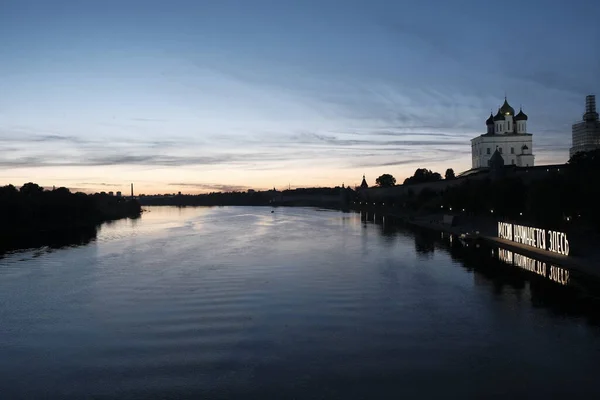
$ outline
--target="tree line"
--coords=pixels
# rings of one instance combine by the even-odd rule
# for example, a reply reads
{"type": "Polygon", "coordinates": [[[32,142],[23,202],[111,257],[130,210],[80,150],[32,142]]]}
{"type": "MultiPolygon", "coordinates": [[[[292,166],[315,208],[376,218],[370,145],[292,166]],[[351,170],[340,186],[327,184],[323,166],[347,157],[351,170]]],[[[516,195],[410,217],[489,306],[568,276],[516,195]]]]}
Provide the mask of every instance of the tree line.
{"type": "Polygon", "coordinates": [[[0,230],[4,235],[30,232],[38,230],[56,230],[94,225],[109,220],[132,216],[138,216],[141,212],[141,206],[137,201],[103,194],[88,195],[80,192],[72,193],[68,188],[62,187],[52,190],[47,190],[31,181],[18,188],[11,184],[0,187],[0,217],[2,222],[0,230]]]}
{"type": "Polygon", "coordinates": [[[140,202],[144,205],[163,205],[186,206],[262,206],[274,204],[280,196],[296,195],[333,196],[344,194],[346,192],[352,192],[351,188],[342,188],[338,187],[330,188],[301,188],[279,191],[272,190],[264,191],[255,191],[241,192],[237,191],[229,192],[215,192],[203,194],[187,195],[186,194],[149,196],[140,197],[140,202]]]}
{"type": "MultiPolygon", "coordinates": [[[[432,172],[431,170],[424,168],[418,168],[412,176],[405,179],[403,183],[405,185],[409,185],[423,183],[433,182],[437,181],[442,180],[442,176],[437,172],[432,172]]],[[[376,179],[376,185],[380,187],[392,187],[396,185],[396,179],[390,174],[383,174],[376,179]]],[[[456,177],[453,168],[448,168],[445,173],[445,179],[455,179],[456,177]]]]}

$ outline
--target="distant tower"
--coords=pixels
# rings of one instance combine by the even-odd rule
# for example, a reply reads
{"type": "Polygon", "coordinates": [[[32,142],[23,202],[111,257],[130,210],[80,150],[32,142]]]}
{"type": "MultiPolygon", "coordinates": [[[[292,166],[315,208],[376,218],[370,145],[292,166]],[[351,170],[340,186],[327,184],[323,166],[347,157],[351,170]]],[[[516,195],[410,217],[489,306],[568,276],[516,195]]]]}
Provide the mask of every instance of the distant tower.
{"type": "Polygon", "coordinates": [[[587,96],[586,97],[586,111],[583,117],[584,121],[597,121],[599,117],[599,115],[596,111],[596,106],[595,95],[589,95],[587,96]]]}
{"type": "Polygon", "coordinates": [[[519,134],[526,134],[527,132],[527,124],[528,116],[522,111],[522,107],[521,107],[519,112],[515,117],[516,133],[519,134]]]}
{"type": "Polygon", "coordinates": [[[368,188],[368,185],[365,178],[365,176],[363,173],[363,177],[360,187],[362,189],[364,189],[368,188]]]}
{"type": "Polygon", "coordinates": [[[493,135],[495,132],[495,123],[494,116],[491,111],[490,116],[486,121],[487,130],[487,134],[489,135],[493,135]]]}
{"type": "Polygon", "coordinates": [[[504,172],[504,167],[505,163],[502,156],[497,148],[490,159],[489,164],[491,175],[493,179],[503,176],[504,172]]]}
{"type": "Polygon", "coordinates": [[[570,156],[572,156],[579,152],[585,152],[600,149],[600,125],[599,116],[596,110],[596,101],[594,95],[588,95],[586,98],[586,106],[582,121],[572,125],[572,146],[570,150],[570,156]]]}
{"type": "Polygon", "coordinates": [[[133,182],[132,184],[131,182],[131,198],[135,197],[134,196],[133,182]]]}

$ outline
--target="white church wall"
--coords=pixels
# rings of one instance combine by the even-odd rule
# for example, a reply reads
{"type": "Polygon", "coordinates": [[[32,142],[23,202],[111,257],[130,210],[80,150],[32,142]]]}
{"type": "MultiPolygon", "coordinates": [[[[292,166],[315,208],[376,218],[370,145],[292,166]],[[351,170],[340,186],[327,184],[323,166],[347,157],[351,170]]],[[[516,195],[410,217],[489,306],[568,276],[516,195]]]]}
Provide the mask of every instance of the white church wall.
{"type": "MultiPolygon", "coordinates": [[[[519,166],[517,156],[522,153],[521,149],[523,145],[527,145],[529,149],[532,149],[532,135],[487,135],[485,136],[480,136],[472,140],[472,168],[487,167],[491,157],[497,148],[502,155],[506,165],[514,164],[519,166]]],[[[532,162],[529,166],[533,166],[532,162]]]]}

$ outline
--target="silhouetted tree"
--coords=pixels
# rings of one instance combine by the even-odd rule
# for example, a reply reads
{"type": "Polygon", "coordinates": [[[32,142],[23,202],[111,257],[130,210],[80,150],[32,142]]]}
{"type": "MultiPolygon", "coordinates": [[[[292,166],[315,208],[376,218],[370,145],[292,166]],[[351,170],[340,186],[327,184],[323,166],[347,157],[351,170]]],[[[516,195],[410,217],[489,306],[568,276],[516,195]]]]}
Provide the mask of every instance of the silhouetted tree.
{"type": "Polygon", "coordinates": [[[64,187],[59,187],[52,191],[54,195],[67,195],[71,194],[70,190],[68,188],[64,187]]]}
{"type": "Polygon", "coordinates": [[[575,167],[585,167],[589,169],[597,170],[600,169],[600,149],[586,152],[579,152],[575,154],[569,159],[568,164],[569,164],[575,167]]]}
{"type": "Polygon", "coordinates": [[[442,179],[440,174],[424,168],[420,168],[415,171],[413,176],[405,179],[404,184],[414,184],[430,182],[438,181],[442,179]]]}
{"type": "Polygon", "coordinates": [[[376,184],[380,187],[390,187],[395,186],[396,182],[396,180],[392,175],[388,174],[383,174],[376,179],[376,184]]]}
{"type": "Polygon", "coordinates": [[[15,186],[11,184],[1,187],[0,188],[0,197],[11,196],[13,196],[19,193],[15,186]]]}
{"type": "Polygon", "coordinates": [[[43,192],[43,188],[37,184],[31,182],[27,182],[29,183],[25,183],[20,189],[20,192],[25,195],[36,195],[42,192],[43,192]]]}
{"type": "Polygon", "coordinates": [[[453,169],[452,168],[448,168],[445,173],[445,179],[455,179],[456,177],[453,169]]]}
{"type": "Polygon", "coordinates": [[[72,194],[67,188],[63,187],[49,191],[44,191],[42,187],[29,181],[21,187],[18,192],[12,184],[0,188],[0,243],[4,238],[19,237],[33,237],[40,232],[45,232],[51,236],[50,232],[89,228],[107,220],[140,215],[141,207],[137,201],[124,199],[106,195],[87,195],[82,193],[72,194]]]}

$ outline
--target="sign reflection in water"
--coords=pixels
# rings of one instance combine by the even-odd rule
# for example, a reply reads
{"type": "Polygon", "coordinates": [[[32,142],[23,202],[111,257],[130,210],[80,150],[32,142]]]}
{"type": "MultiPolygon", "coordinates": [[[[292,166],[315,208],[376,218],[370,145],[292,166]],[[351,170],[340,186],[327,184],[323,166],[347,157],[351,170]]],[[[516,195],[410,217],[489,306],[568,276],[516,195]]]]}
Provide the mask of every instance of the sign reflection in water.
{"type": "Polygon", "coordinates": [[[537,260],[531,258],[505,249],[499,248],[498,251],[498,259],[506,264],[513,265],[541,276],[554,282],[563,285],[568,285],[570,276],[569,271],[563,268],[537,260]]]}

